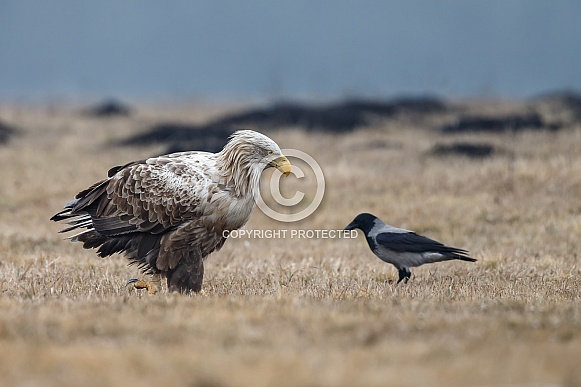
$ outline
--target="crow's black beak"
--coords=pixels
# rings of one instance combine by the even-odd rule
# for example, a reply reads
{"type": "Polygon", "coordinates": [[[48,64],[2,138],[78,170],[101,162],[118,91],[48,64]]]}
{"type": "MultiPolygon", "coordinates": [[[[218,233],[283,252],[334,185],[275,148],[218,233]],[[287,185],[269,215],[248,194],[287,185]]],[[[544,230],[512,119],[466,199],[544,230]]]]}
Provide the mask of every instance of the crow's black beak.
{"type": "Polygon", "coordinates": [[[354,222],[352,222],[344,228],[345,231],[352,230],[358,228],[358,224],[354,222]]]}

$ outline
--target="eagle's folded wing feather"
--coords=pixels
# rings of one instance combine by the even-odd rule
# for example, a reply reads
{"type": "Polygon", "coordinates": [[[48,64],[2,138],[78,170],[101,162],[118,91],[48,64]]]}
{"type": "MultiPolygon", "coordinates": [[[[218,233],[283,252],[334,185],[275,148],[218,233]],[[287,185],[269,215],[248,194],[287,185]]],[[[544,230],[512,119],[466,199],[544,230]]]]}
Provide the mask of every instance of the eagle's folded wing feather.
{"type": "Polygon", "coordinates": [[[100,233],[107,236],[124,234],[136,231],[160,234],[200,215],[199,205],[212,190],[213,183],[207,174],[200,168],[196,168],[178,160],[173,160],[169,163],[167,159],[159,158],[132,164],[124,168],[120,168],[107,180],[100,182],[84,192],[84,196],[79,197],[72,208],[72,214],[88,213],[92,218],[94,228],[100,233]]]}

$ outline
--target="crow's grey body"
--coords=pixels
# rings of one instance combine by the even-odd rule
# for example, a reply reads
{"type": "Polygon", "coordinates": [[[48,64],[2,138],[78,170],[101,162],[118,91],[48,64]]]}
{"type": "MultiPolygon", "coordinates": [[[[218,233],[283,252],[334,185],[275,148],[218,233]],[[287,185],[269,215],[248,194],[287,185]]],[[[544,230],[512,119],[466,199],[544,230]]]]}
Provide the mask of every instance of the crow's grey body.
{"type": "Polygon", "coordinates": [[[349,230],[359,228],[365,233],[366,239],[372,252],[382,260],[395,266],[399,272],[399,278],[398,283],[405,279],[406,283],[411,275],[409,268],[419,266],[424,264],[456,259],[473,262],[477,260],[470,257],[467,250],[451,247],[426,237],[417,234],[412,231],[394,227],[386,224],[374,215],[361,213],[344,229],[349,230]]]}

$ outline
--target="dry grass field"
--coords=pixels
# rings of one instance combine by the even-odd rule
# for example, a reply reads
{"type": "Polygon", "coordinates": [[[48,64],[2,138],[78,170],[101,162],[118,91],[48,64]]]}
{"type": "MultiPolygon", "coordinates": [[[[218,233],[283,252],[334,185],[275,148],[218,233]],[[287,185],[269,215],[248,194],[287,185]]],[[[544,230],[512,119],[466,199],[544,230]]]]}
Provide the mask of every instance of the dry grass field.
{"type": "MultiPolygon", "coordinates": [[[[581,126],[552,133],[438,135],[435,128],[446,116],[429,123],[406,119],[394,120],[344,135],[312,134],[293,128],[270,133],[282,148],[296,148],[315,156],[325,173],[327,188],[322,205],[311,217],[294,224],[278,223],[255,210],[246,229],[341,229],[359,212],[372,212],[390,224],[411,229],[451,245],[469,249],[478,263],[448,262],[415,268],[410,283],[396,286],[397,270],[374,257],[363,239],[233,239],[206,261],[205,295],[188,296],[163,292],[151,297],[124,284],[139,273],[120,256],[103,259],[63,239],[59,225],[47,220],[81,189],[104,177],[109,167],[160,153],[161,147],[121,148],[110,144],[161,120],[201,122],[224,111],[221,106],[144,106],[129,118],[98,119],[82,116],[75,107],[0,106],[0,120],[20,127],[21,133],[0,150],[0,385],[37,386],[165,385],[169,386],[276,385],[581,385],[581,252],[581,126]],[[428,153],[433,145],[458,140],[490,142],[505,150],[490,158],[436,157],[428,153]]],[[[466,106],[474,111],[511,111],[522,107],[517,104],[473,101],[466,106]]],[[[290,176],[285,184],[299,183],[290,176]]]]}

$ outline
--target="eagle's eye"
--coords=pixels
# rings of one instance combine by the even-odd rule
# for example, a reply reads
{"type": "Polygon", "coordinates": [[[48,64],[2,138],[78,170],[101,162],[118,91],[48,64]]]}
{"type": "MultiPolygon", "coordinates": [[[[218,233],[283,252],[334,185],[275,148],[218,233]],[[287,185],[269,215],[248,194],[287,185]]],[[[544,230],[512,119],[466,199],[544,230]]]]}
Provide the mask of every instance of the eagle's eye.
{"type": "Polygon", "coordinates": [[[272,152],[274,151],[270,150],[268,151],[268,155],[270,155],[274,153],[272,152]]]}

